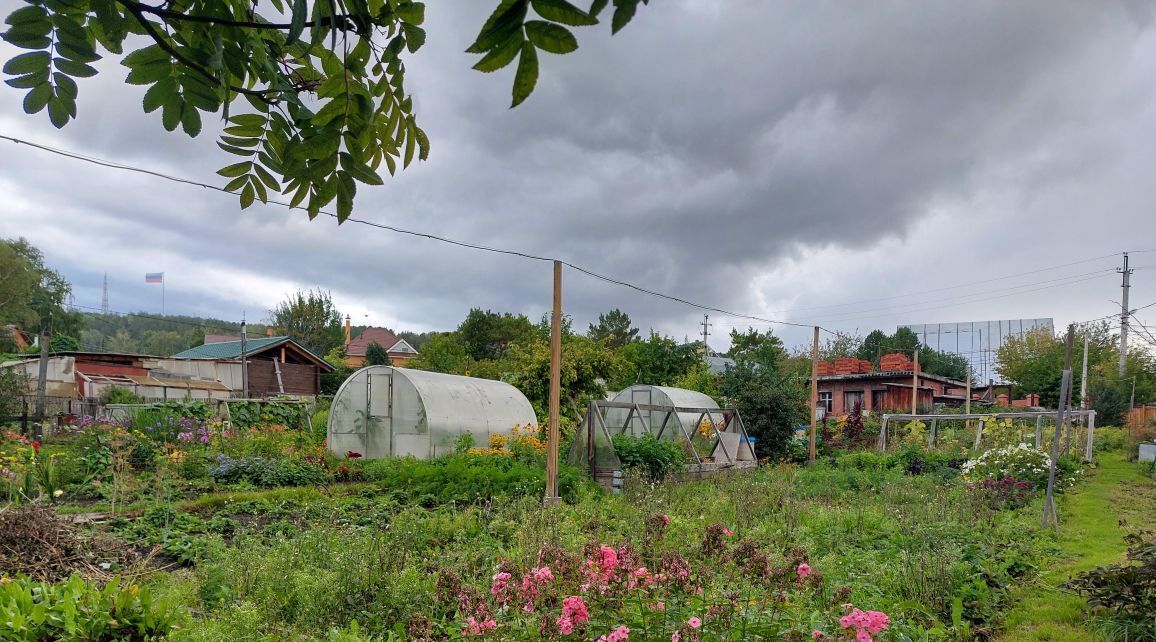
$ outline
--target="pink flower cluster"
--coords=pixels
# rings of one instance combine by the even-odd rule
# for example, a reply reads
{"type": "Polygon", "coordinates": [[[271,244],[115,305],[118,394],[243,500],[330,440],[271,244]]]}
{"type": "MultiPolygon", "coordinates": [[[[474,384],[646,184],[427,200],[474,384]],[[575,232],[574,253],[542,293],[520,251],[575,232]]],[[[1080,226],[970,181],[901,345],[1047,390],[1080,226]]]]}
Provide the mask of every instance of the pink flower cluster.
{"type": "Polygon", "coordinates": [[[557,624],[560,632],[564,635],[570,635],[574,630],[575,626],[580,626],[589,620],[589,614],[587,606],[581,597],[577,596],[571,596],[563,599],[562,615],[558,617],[557,624]]]}
{"type": "Polygon", "coordinates": [[[855,608],[852,612],[840,618],[840,626],[844,629],[854,628],[856,632],[855,637],[857,642],[872,642],[872,635],[887,629],[890,623],[889,617],[885,613],[878,611],[865,611],[855,608]]]}
{"type": "Polygon", "coordinates": [[[811,570],[810,565],[804,562],[799,565],[796,570],[797,576],[800,582],[804,580],[811,575],[811,570]]]}
{"type": "Polygon", "coordinates": [[[497,622],[492,618],[484,620],[480,620],[473,616],[466,618],[466,625],[462,631],[462,635],[482,635],[491,630],[497,627],[497,622]]]}
{"type": "Polygon", "coordinates": [[[609,634],[603,635],[598,638],[598,642],[625,642],[629,637],[630,628],[624,626],[619,626],[609,634]]]}

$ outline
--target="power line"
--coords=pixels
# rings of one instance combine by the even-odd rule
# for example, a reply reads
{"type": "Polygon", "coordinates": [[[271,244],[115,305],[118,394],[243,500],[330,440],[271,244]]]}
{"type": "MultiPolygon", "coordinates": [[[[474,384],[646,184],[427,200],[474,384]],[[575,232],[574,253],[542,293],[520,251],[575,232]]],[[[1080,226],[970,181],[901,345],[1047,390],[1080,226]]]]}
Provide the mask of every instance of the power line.
{"type": "MultiPolygon", "coordinates": [[[[109,168],[139,173],[174,182],[234,195],[220,187],[205,183],[133,166],[88,156],[1,134],[0,138],[18,144],[23,144],[43,151],[109,168]]],[[[565,265],[588,276],[643,293],[689,306],[734,317],[760,321],[766,323],[800,327],[811,327],[811,324],[784,321],[734,312],[720,308],[697,303],[678,297],[665,294],[597,273],[567,261],[560,261],[565,265]]],[[[345,222],[364,225],[397,233],[445,243],[465,248],[512,256],[539,261],[552,261],[556,259],[513,250],[492,247],[399,227],[348,217],[345,222]]],[[[302,207],[295,207],[284,201],[269,199],[267,203],[304,211],[302,207]]],[[[337,214],[321,210],[320,214],[337,219],[337,214]]]]}

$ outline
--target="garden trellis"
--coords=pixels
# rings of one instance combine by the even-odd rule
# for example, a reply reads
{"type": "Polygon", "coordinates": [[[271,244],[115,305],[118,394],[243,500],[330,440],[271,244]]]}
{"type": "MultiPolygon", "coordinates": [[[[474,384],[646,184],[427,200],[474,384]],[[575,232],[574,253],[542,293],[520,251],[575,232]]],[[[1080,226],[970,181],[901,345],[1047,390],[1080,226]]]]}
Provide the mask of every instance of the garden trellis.
{"type": "MultiPolygon", "coordinates": [[[[1008,419],[1034,420],[1034,444],[1036,448],[1044,448],[1044,422],[1048,420],[1055,422],[1056,411],[1032,411],[1025,412],[980,413],[964,414],[926,414],[922,415],[902,414],[884,414],[877,445],[880,452],[884,452],[888,445],[888,427],[891,422],[923,422],[929,427],[927,448],[935,448],[939,434],[939,422],[964,422],[977,424],[971,449],[978,450],[983,440],[987,422],[1008,419]]],[[[1064,453],[1070,449],[1073,431],[1077,430],[1075,418],[1083,418],[1085,443],[1084,448],[1084,461],[1091,461],[1092,457],[1096,412],[1092,410],[1067,410],[1066,433],[1064,453]]]]}

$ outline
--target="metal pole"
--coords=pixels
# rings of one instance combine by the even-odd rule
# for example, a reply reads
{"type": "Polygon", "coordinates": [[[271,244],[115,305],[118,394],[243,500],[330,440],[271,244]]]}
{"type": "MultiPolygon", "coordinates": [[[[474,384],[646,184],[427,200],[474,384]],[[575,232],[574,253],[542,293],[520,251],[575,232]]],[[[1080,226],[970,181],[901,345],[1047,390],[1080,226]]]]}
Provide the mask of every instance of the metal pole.
{"type": "Polygon", "coordinates": [[[560,402],[561,328],[562,320],[562,263],[554,260],[553,271],[553,295],[550,344],[551,350],[550,377],[550,385],[548,405],[548,432],[547,436],[546,489],[544,505],[548,506],[560,504],[561,500],[558,494],[558,465],[560,402]]]}
{"type": "Polygon", "coordinates": [[[819,338],[820,328],[816,325],[813,330],[812,362],[811,385],[811,410],[809,440],[809,462],[814,462],[817,454],[816,442],[818,405],[817,372],[817,367],[819,344],[819,338]]]}
{"type": "Polygon", "coordinates": [[[1050,523],[1058,529],[1058,517],[1055,506],[1055,484],[1056,468],[1060,447],[1060,432],[1065,420],[1067,395],[1070,391],[1071,378],[1072,347],[1074,339],[1074,323],[1068,329],[1066,344],[1065,366],[1062,376],[1056,423],[1057,428],[1053,440],[1049,472],[1049,476],[1041,525],[1045,527],[1050,523]]]}
{"type": "Polygon", "coordinates": [[[1089,344],[1086,328],[1084,334],[1084,342],[1082,364],[1080,392],[1080,410],[1087,410],[1087,380],[1088,370],[1089,344]]]}
{"type": "Polygon", "coordinates": [[[1092,460],[1094,441],[1095,419],[1095,411],[1090,411],[1086,417],[1087,431],[1087,441],[1085,451],[1085,461],[1089,462],[1092,460]]]}

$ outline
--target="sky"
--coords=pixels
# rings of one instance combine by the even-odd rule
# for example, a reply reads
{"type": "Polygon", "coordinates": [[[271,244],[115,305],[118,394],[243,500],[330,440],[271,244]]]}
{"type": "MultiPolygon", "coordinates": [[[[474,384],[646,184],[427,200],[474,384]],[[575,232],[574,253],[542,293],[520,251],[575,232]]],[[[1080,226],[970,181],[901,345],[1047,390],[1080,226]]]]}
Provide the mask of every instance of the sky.
{"type": "MultiPolygon", "coordinates": [[[[566,260],[616,279],[711,307],[799,325],[769,324],[711,312],[711,346],[724,351],[731,328],[772,328],[791,346],[810,341],[811,325],[842,332],[892,331],[899,324],[1050,317],[1060,326],[1119,312],[1121,251],[1133,251],[1132,308],[1156,302],[1156,182],[1156,6],[1149,2],[1076,0],[873,2],[794,0],[660,0],[640,9],[633,23],[611,38],[608,23],[579,30],[580,50],[565,56],[542,54],[538,89],[521,107],[508,109],[513,67],[488,75],[470,70],[477,57],[463,52],[496,2],[431,2],[427,9],[428,44],[407,62],[407,83],[432,146],[430,159],[359,193],[353,216],[367,221],[566,260]]],[[[473,306],[541,317],[551,305],[551,265],[439,243],[259,204],[242,212],[233,196],[84,163],[0,139],[0,237],[27,237],[74,285],[75,305],[98,309],[106,273],[112,311],[161,312],[161,286],[144,284],[145,272],[165,272],[164,312],[261,321],[286,294],[299,289],[326,289],[354,322],[415,331],[453,329],[473,306]]],[[[234,162],[215,146],[211,121],[198,139],[162,130],[159,115],[141,111],[142,88],[122,84],[126,70],[106,58],[97,77],[80,80],[79,118],[60,131],[21,110],[22,91],[0,85],[0,134],[217,185],[216,168],[234,162]]],[[[622,308],[641,326],[680,338],[701,334],[702,310],[568,271],[564,275],[564,309],[580,330],[610,308],[622,308]]],[[[0,0],[0,14],[20,6],[16,0],[0,0]]],[[[17,52],[0,42],[0,60],[17,52]]],[[[1147,325],[1155,307],[1136,313],[1147,325]]]]}

